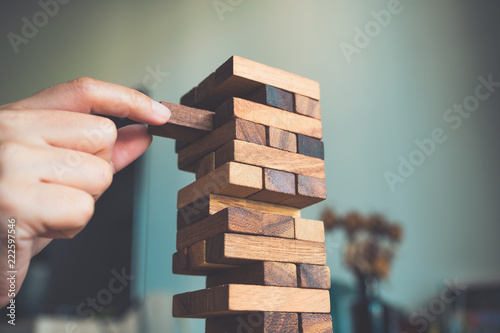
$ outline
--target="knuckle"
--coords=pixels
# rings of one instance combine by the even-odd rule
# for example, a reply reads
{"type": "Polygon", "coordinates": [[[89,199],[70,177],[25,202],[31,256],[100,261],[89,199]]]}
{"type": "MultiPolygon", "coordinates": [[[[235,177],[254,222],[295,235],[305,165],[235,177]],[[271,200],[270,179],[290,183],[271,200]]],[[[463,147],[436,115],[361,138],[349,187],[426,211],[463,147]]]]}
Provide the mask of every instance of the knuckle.
{"type": "Polygon", "coordinates": [[[73,222],[73,227],[80,230],[83,229],[92,217],[93,216],[95,207],[94,208],[95,201],[90,195],[86,194],[78,199],[78,204],[75,205],[77,212],[75,220],[73,222]]]}
{"type": "Polygon", "coordinates": [[[113,170],[112,166],[108,163],[103,161],[102,164],[103,165],[99,167],[99,176],[98,178],[99,182],[99,186],[102,192],[109,188],[113,180],[113,170]]]}
{"type": "Polygon", "coordinates": [[[91,91],[92,91],[96,84],[96,80],[89,77],[80,77],[75,79],[68,82],[71,88],[75,90],[80,93],[85,94],[91,91]]]}

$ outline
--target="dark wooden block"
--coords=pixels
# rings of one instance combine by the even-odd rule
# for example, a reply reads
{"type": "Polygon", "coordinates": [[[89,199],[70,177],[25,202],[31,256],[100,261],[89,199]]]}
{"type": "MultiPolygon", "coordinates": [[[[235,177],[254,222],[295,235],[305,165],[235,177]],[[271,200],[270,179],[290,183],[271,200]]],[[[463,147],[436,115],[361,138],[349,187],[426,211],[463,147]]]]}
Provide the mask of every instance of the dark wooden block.
{"type": "Polygon", "coordinates": [[[330,314],[306,313],[299,313],[300,333],[332,333],[333,329],[332,318],[330,314]]]}
{"type": "Polygon", "coordinates": [[[206,320],[206,333],[269,333],[299,333],[298,314],[296,313],[274,312],[251,312],[253,313],[233,316],[214,318],[210,318],[206,320]]]}
{"type": "Polygon", "coordinates": [[[181,294],[178,294],[173,296],[172,312],[173,317],[182,317],[186,316],[190,314],[190,307],[189,300],[190,302],[189,292],[181,294]]]}
{"type": "Polygon", "coordinates": [[[294,111],[294,94],[284,90],[273,87],[268,85],[264,85],[253,92],[245,99],[247,99],[254,102],[270,106],[284,110],[292,112],[294,111]]]}
{"type": "Polygon", "coordinates": [[[284,201],[280,202],[280,204],[287,205],[293,207],[300,208],[304,208],[322,201],[326,199],[327,196],[326,183],[325,179],[322,178],[310,177],[302,175],[297,175],[296,181],[297,185],[297,194],[293,197],[284,201]]]}
{"type": "Polygon", "coordinates": [[[267,140],[268,140],[267,144],[268,146],[284,150],[291,152],[297,152],[297,135],[293,133],[276,128],[272,127],[267,127],[267,140]]]}
{"type": "Polygon", "coordinates": [[[213,152],[208,154],[200,160],[200,163],[196,172],[196,178],[197,180],[215,170],[215,152],[213,152]]]}
{"type": "Polygon", "coordinates": [[[201,139],[192,143],[188,146],[180,151],[178,155],[178,165],[179,169],[186,171],[196,172],[197,168],[199,164],[199,160],[207,154],[214,151],[228,142],[235,140],[240,140],[260,145],[266,145],[266,132],[264,126],[240,119],[234,119],[223,126],[213,131],[201,139]]]}
{"type": "Polygon", "coordinates": [[[298,286],[302,288],[325,289],[330,289],[331,283],[330,270],[328,266],[324,266],[304,264],[298,264],[297,267],[298,282],[298,286]]]}
{"type": "Polygon", "coordinates": [[[180,102],[181,105],[189,106],[193,107],[196,102],[196,92],[197,88],[196,87],[192,89],[187,93],[185,95],[181,97],[180,102]]]}
{"type": "Polygon", "coordinates": [[[290,263],[272,262],[265,261],[243,266],[236,269],[210,275],[207,277],[206,284],[207,288],[227,284],[239,284],[260,285],[269,286],[292,287],[297,287],[297,270],[295,265],[290,263]]]}
{"type": "Polygon", "coordinates": [[[322,141],[314,138],[299,134],[297,135],[298,142],[297,146],[298,150],[298,153],[309,156],[319,158],[324,160],[324,145],[322,141]]]}
{"type": "Polygon", "coordinates": [[[188,146],[191,142],[184,141],[180,140],[176,140],[175,143],[175,152],[177,153],[181,150],[188,146]]]}
{"type": "Polygon", "coordinates": [[[296,192],[295,175],[287,172],[264,168],[263,171],[263,189],[256,193],[248,197],[248,199],[273,203],[280,203],[295,196],[296,192]]]}
{"type": "Polygon", "coordinates": [[[295,112],[303,115],[311,117],[317,119],[321,119],[321,110],[320,101],[297,94],[295,94],[295,112]]]}

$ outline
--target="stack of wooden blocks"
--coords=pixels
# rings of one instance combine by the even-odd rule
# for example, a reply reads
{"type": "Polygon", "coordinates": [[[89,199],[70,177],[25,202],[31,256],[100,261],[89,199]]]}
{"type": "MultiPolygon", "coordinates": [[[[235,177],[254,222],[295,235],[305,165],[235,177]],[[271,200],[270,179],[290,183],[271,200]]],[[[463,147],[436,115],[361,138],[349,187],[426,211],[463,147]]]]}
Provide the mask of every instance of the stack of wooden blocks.
{"type": "Polygon", "coordinates": [[[181,99],[181,105],[165,103],[172,111],[171,121],[165,125],[149,127],[151,134],[177,139],[178,169],[196,173],[196,181],[179,190],[177,205],[177,251],[173,256],[173,272],[179,274],[207,276],[205,289],[173,296],[173,316],[185,318],[206,318],[206,333],[240,332],[332,332],[329,291],[330,287],[330,271],[326,264],[325,240],[323,222],[301,218],[301,209],[326,199],[326,189],[320,103],[319,84],[309,79],[239,57],[233,56],[181,99]]]}

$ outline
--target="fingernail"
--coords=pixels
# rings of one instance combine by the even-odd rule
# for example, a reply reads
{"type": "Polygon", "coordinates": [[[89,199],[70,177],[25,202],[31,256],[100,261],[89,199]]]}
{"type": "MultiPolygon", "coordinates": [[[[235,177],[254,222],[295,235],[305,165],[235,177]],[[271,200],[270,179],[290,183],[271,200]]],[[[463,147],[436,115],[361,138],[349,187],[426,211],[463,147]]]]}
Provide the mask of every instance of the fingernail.
{"type": "Polygon", "coordinates": [[[166,122],[170,119],[171,115],[171,111],[167,107],[160,103],[153,100],[152,101],[152,107],[155,113],[160,116],[162,120],[163,120],[166,122]]]}

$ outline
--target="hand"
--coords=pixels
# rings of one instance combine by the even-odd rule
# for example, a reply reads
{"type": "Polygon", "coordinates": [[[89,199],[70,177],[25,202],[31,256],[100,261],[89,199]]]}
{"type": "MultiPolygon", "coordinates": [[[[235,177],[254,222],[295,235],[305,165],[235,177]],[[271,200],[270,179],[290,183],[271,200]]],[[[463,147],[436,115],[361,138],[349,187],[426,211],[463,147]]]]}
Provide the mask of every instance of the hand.
{"type": "Polygon", "coordinates": [[[150,145],[152,139],[144,125],[130,125],[117,130],[112,120],[93,114],[119,116],[154,125],[162,124],[170,120],[170,110],[137,91],[120,86],[87,78],[80,78],[47,89],[27,99],[0,107],[0,236],[2,240],[0,251],[0,308],[7,304],[9,285],[8,276],[7,247],[4,241],[8,232],[7,221],[13,218],[16,222],[16,293],[18,292],[28,270],[30,259],[40,251],[54,238],[72,238],[82,230],[93,215],[95,202],[110,185],[114,174],[139,157],[150,145]]]}

